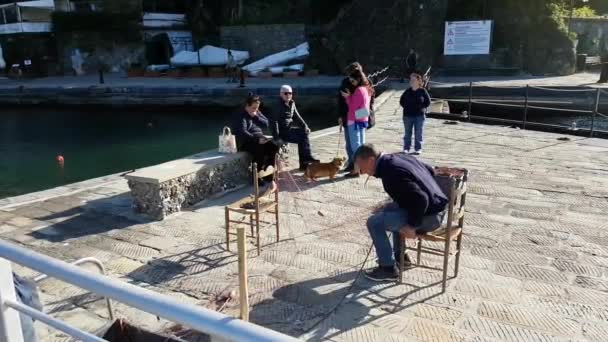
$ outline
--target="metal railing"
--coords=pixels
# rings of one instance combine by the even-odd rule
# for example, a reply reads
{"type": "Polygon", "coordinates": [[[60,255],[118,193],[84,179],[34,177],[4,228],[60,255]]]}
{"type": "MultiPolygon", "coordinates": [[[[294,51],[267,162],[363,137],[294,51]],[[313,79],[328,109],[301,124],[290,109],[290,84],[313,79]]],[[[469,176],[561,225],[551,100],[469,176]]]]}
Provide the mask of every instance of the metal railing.
{"type": "Polygon", "coordinates": [[[108,298],[210,335],[234,341],[277,341],[286,342],[299,340],[266,328],[231,317],[197,306],[177,302],[171,298],[149,290],[114,280],[106,276],[88,272],[76,266],[32,251],[0,239],[0,342],[23,342],[22,330],[14,328],[20,326],[19,313],[27,315],[67,334],[86,342],[92,341],[97,342],[104,340],[94,335],[72,327],[44,313],[18,302],[14,287],[10,261],[102,296],[108,298]]]}
{"type": "MultiPolygon", "coordinates": [[[[529,121],[528,114],[530,109],[563,112],[586,114],[591,116],[591,122],[588,131],[591,138],[598,131],[596,128],[597,118],[608,118],[608,116],[599,112],[600,101],[602,93],[608,94],[607,91],[599,88],[569,89],[558,89],[543,87],[526,85],[525,87],[519,86],[504,87],[484,86],[482,88],[492,88],[514,90],[521,89],[525,91],[521,100],[485,99],[475,99],[473,95],[474,93],[474,82],[468,82],[468,98],[444,98],[432,97],[435,100],[466,104],[468,109],[464,115],[453,113],[431,113],[461,118],[470,121],[473,119],[491,121],[514,124],[520,124],[524,130],[528,126],[544,127],[551,128],[567,128],[562,125],[529,121]],[[588,110],[551,107],[547,107],[548,104],[573,104],[570,102],[530,100],[530,89],[569,93],[594,93],[592,109],[588,110]],[[500,118],[478,115],[473,115],[473,104],[486,105],[508,108],[522,108],[522,118],[519,120],[500,118]]],[[[573,126],[572,130],[583,130],[573,126]]],[[[438,82],[431,83],[444,84],[438,82]]]]}
{"type": "MultiPolygon", "coordinates": [[[[106,271],[104,266],[102,262],[95,258],[91,257],[86,257],[88,258],[83,258],[70,263],[75,266],[87,264],[91,264],[95,265],[98,270],[102,275],[106,275],[106,271]]],[[[114,313],[110,298],[105,298],[108,311],[108,317],[112,320],[114,320],[114,313]]],[[[34,283],[39,283],[45,280],[51,278],[46,274],[41,274],[33,279],[34,283]]]]}

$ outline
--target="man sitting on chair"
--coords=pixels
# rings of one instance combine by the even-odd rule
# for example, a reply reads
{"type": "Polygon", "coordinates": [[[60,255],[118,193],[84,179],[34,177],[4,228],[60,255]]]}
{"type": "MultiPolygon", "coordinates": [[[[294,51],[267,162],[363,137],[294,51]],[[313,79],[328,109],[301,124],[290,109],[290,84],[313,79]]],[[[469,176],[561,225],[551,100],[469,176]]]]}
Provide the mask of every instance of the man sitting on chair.
{"type": "Polygon", "coordinates": [[[293,99],[293,92],[291,86],[287,85],[283,85],[280,89],[280,97],[277,101],[274,106],[270,108],[271,128],[274,140],[280,145],[287,143],[294,143],[298,144],[298,150],[300,170],[304,170],[309,163],[319,161],[312,156],[309,138],[310,130],[308,126],[297,110],[296,105],[293,99]]]}
{"type": "MultiPolygon", "coordinates": [[[[368,279],[376,281],[396,280],[399,275],[395,267],[398,259],[400,246],[399,232],[409,239],[414,239],[417,233],[423,233],[432,231],[440,227],[445,215],[445,210],[448,200],[435,180],[433,168],[414,157],[404,153],[384,154],[380,152],[371,144],[364,144],[358,148],[355,154],[355,163],[361,173],[381,179],[384,189],[394,202],[372,215],[367,222],[367,227],[373,242],[378,258],[379,267],[364,273],[368,279]],[[393,238],[393,247],[391,247],[386,231],[392,232],[393,238]]],[[[406,265],[411,263],[406,254],[406,265]]]]}

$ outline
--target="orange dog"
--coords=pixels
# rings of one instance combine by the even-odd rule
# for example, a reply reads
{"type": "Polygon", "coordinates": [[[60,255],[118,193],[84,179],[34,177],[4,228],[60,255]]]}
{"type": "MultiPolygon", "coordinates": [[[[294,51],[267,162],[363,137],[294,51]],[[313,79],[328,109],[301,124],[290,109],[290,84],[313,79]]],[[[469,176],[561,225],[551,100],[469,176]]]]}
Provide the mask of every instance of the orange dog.
{"type": "Polygon", "coordinates": [[[335,158],[329,163],[313,163],[308,166],[304,175],[306,177],[311,181],[313,181],[320,177],[329,177],[329,179],[334,180],[336,177],[336,175],[343,165],[347,158],[335,158]]]}

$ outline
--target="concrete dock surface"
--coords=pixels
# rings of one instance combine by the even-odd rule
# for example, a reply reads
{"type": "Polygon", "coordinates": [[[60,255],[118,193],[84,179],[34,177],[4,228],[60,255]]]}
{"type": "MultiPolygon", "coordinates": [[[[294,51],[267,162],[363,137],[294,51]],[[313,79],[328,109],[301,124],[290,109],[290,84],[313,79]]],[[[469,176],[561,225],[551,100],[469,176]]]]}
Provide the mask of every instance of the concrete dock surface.
{"type": "MultiPolygon", "coordinates": [[[[293,170],[281,174],[281,242],[275,243],[274,228],[262,229],[263,252],[258,257],[252,243],[248,264],[252,322],[310,341],[606,341],[608,326],[608,141],[501,127],[461,123],[449,126],[443,120],[427,119],[423,159],[431,164],[464,167],[471,171],[460,274],[448,282],[447,293],[441,294],[441,272],[419,269],[408,270],[403,284],[370,282],[357,274],[371,246],[365,223],[373,207],[387,198],[379,181],[372,178],[365,187],[365,178],[307,183],[293,167],[297,166],[297,151],[292,147],[289,164],[293,170]]],[[[158,222],[147,221],[132,212],[126,180],[117,175],[38,193],[0,201],[0,237],[61,260],[70,261],[84,257],[95,257],[103,261],[112,278],[138,285],[184,301],[238,316],[238,299],[220,303],[222,295],[238,289],[237,254],[225,250],[223,206],[249,193],[246,188],[212,200],[158,222]]],[[[78,327],[93,331],[108,322],[104,300],[53,279],[40,283],[45,311],[78,327]]],[[[367,139],[389,153],[401,150],[403,130],[398,90],[383,93],[386,100],[377,110],[378,126],[368,131],[367,139]]],[[[316,155],[326,161],[343,152],[344,141],[335,127],[314,133],[313,146],[316,155]]],[[[116,315],[149,330],[166,331],[172,324],[115,302],[116,315]]],[[[68,337],[39,325],[42,341],[69,341],[68,337]]],[[[440,259],[427,255],[422,259],[425,264],[439,265],[440,259]]],[[[15,272],[30,277],[36,273],[15,265],[15,272]]],[[[375,254],[373,250],[365,266],[375,266],[375,254]]]]}

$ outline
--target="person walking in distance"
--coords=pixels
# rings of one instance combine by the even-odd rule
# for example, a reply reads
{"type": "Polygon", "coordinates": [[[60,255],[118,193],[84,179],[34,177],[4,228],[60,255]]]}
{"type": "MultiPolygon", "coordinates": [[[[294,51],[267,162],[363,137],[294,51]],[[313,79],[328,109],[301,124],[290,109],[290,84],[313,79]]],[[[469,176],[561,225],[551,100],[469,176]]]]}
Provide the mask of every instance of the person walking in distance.
{"type": "Polygon", "coordinates": [[[238,66],[237,68],[237,63],[231,50],[228,50],[227,55],[227,61],[226,68],[228,80],[226,81],[229,83],[237,83],[237,72],[238,66]]]}
{"type": "Polygon", "coordinates": [[[287,85],[283,85],[280,89],[280,95],[273,107],[270,108],[271,131],[274,139],[278,145],[282,145],[286,143],[293,143],[298,144],[299,166],[300,170],[305,170],[308,164],[320,161],[312,156],[309,135],[311,131],[307,124],[300,114],[293,98],[293,91],[291,86],[287,85]]]}
{"type": "Polygon", "coordinates": [[[417,71],[417,61],[418,57],[417,54],[414,49],[410,49],[409,53],[405,60],[406,68],[406,77],[410,78],[409,77],[412,73],[416,73],[417,71]]]}
{"type": "Polygon", "coordinates": [[[423,142],[423,128],[427,109],[430,105],[430,97],[428,93],[423,87],[423,81],[421,75],[414,73],[410,75],[410,86],[402,95],[400,99],[400,104],[403,108],[403,120],[405,128],[404,141],[403,149],[405,153],[409,153],[412,141],[412,132],[414,131],[415,137],[414,154],[418,155],[422,152],[423,142]]]}

